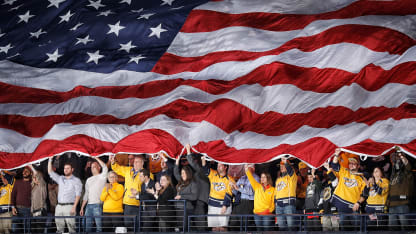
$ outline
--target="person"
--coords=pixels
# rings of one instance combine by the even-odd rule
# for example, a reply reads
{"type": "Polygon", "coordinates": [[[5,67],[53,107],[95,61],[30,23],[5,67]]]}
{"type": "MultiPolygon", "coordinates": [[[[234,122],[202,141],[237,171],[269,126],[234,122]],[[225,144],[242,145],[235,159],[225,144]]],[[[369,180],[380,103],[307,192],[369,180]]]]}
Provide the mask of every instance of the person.
{"type": "MultiPolygon", "coordinates": [[[[37,171],[32,165],[28,165],[32,171],[33,175],[32,179],[31,202],[31,215],[34,217],[45,216],[47,207],[46,201],[47,197],[47,192],[46,183],[43,177],[43,173],[41,171],[37,171]]],[[[40,233],[44,231],[43,229],[45,221],[45,219],[37,219],[33,218],[31,224],[31,229],[33,233],[40,233]]]]}
{"type": "Polygon", "coordinates": [[[387,201],[387,197],[389,192],[389,179],[384,178],[382,168],[376,167],[373,171],[372,177],[368,180],[365,188],[364,193],[368,194],[367,203],[365,209],[366,214],[370,214],[369,217],[368,228],[380,227],[384,227],[385,225],[383,218],[383,216],[377,218],[377,213],[384,213],[385,207],[387,201]]]}
{"type": "Polygon", "coordinates": [[[299,213],[303,213],[306,196],[306,190],[309,183],[308,180],[308,172],[309,168],[306,163],[305,163],[301,161],[301,162],[298,163],[298,171],[296,191],[296,209],[299,213]]]}
{"type": "Polygon", "coordinates": [[[133,197],[142,202],[141,206],[142,208],[141,218],[143,231],[153,231],[155,216],[156,218],[156,202],[151,202],[151,200],[157,200],[154,198],[155,188],[155,183],[150,177],[150,171],[147,169],[142,169],[139,174],[139,178],[141,182],[141,187],[140,192],[133,188],[131,192],[133,197]]]}
{"type": "Polygon", "coordinates": [[[318,204],[319,210],[320,208],[320,213],[326,214],[322,218],[322,229],[324,232],[329,231],[339,231],[339,218],[333,214],[338,214],[337,209],[332,203],[332,199],[334,191],[338,184],[338,179],[335,175],[328,162],[325,162],[323,166],[326,170],[326,173],[327,179],[325,183],[323,183],[323,187],[320,196],[320,200],[318,204]]]}
{"type": "Polygon", "coordinates": [[[395,230],[399,227],[399,222],[402,230],[406,230],[409,224],[408,217],[405,215],[393,215],[396,214],[402,214],[410,212],[410,198],[413,193],[413,188],[412,184],[414,179],[412,172],[412,168],[408,160],[403,153],[398,148],[397,152],[391,153],[392,168],[392,172],[390,178],[390,184],[388,205],[389,213],[390,213],[388,222],[390,229],[395,230]]]}
{"type": "MultiPolygon", "coordinates": [[[[19,217],[31,217],[31,207],[32,173],[29,167],[24,167],[22,173],[23,178],[16,180],[15,184],[12,191],[11,198],[11,203],[13,207],[12,210],[13,215],[19,217]]],[[[28,220],[24,219],[17,219],[12,221],[12,231],[15,233],[23,232],[24,228],[28,224],[28,220]]]]}
{"type": "Polygon", "coordinates": [[[173,163],[166,158],[163,154],[164,153],[159,153],[158,156],[159,157],[161,158],[160,163],[161,170],[157,173],[155,175],[155,180],[156,182],[160,182],[161,177],[164,175],[168,175],[171,179],[173,175],[173,167],[174,167],[173,163]]]}
{"type": "Polygon", "coordinates": [[[271,176],[269,173],[261,173],[260,183],[256,181],[250,169],[251,168],[249,165],[245,165],[245,172],[248,179],[254,191],[254,205],[253,212],[255,215],[254,217],[257,229],[257,231],[271,231],[273,224],[273,216],[269,216],[274,212],[275,207],[274,206],[275,188],[271,185],[273,184],[271,176]]]}
{"type": "MultiPolygon", "coordinates": [[[[82,185],[81,180],[73,175],[74,169],[70,163],[64,163],[64,175],[59,175],[53,171],[52,166],[52,158],[49,158],[48,165],[48,175],[59,185],[58,192],[58,203],[55,209],[55,216],[76,216],[76,209],[81,197],[82,189],[82,185]]],[[[66,224],[70,233],[76,233],[75,229],[76,225],[75,222],[75,218],[62,218],[56,217],[55,222],[57,227],[57,231],[61,233],[65,232],[65,226],[66,224]]]]}
{"type": "Polygon", "coordinates": [[[202,159],[202,166],[205,172],[209,179],[210,183],[210,190],[208,204],[208,214],[217,215],[228,215],[226,216],[208,216],[208,227],[211,227],[214,232],[228,231],[227,230],[226,226],[228,226],[229,219],[232,209],[231,205],[232,197],[232,186],[235,182],[232,178],[228,177],[227,172],[227,165],[220,163],[217,164],[217,170],[214,170],[208,167],[204,156],[202,159]]]}
{"type": "MultiPolygon", "coordinates": [[[[297,180],[297,176],[293,168],[286,157],[283,157],[280,163],[280,174],[276,180],[275,193],[275,202],[276,214],[295,214],[296,210],[295,203],[296,205],[296,194],[297,180]]],[[[277,216],[277,222],[279,227],[279,231],[288,231],[286,230],[294,231],[294,220],[293,216],[277,216]]]]}
{"type": "MultiPolygon", "coordinates": [[[[187,165],[182,168],[179,174],[179,167],[181,159],[181,156],[178,156],[175,163],[174,171],[174,175],[178,183],[176,189],[178,194],[173,198],[176,200],[184,200],[186,204],[176,203],[177,212],[177,216],[181,218],[179,218],[179,226],[188,226],[188,215],[192,215],[195,207],[194,205],[198,197],[198,184],[194,181],[192,172],[191,168],[187,165]],[[186,211],[183,206],[183,205],[186,207],[186,211]]],[[[183,230],[184,232],[187,230],[183,230]]]]}
{"type": "Polygon", "coordinates": [[[123,224],[123,217],[119,217],[123,215],[123,201],[124,189],[123,185],[119,184],[118,181],[117,174],[113,171],[108,172],[108,179],[109,183],[106,184],[102,190],[100,197],[100,199],[103,203],[103,232],[113,232],[115,227],[121,227],[123,224]]]}
{"type": "Polygon", "coordinates": [[[98,216],[102,216],[102,206],[100,198],[101,193],[107,181],[107,177],[108,169],[105,163],[97,157],[95,157],[95,161],[91,162],[91,166],[90,167],[92,176],[88,178],[85,184],[85,190],[81,207],[80,212],[80,216],[87,216],[86,221],[86,232],[92,232],[93,219],[95,219],[96,228],[96,232],[102,232],[102,219],[98,216]],[[94,216],[95,218],[90,217],[94,216]]]}
{"type": "Polygon", "coordinates": [[[358,172],[358,160],[354,157],[348,158],[348,169],[341,166],[339,162],[340,153],[340,149],[336,149],[332,163],[330,165],[333,170],[339,181],[338,185],[334,192],[332,203],[337,209],[340,214],[340,222],[341,230],[344,231],[347,229],[347,225],[355,229],[359,228],[359,221],[360,217],[352,214],[358,214],[360,209],[361,204],[364,202],[365,198],[363,191],[366,184],[364,176],[358,172]],[[352,222],[350,225],[350,221],[352,222]]]}
{"type": "MultiPolygon", "coordinates": [[[[140,206],[140,201],[135,198],[136,197],[132,195],[132,191],[136,191],[140,193],[142,183],[138,176],[140,172],[143,168],[144,162],[144,158],[140,155],[134,155],[133,166],[122,166],[117,163],[114,156],[110,156],[110,161],[112,170],[116,172],[119,176],[123,176],[125,178],[125,182],[124,186],[125,188],[125,192],[123,200],[124,207],[124,211],[125,219],[124,217],[125,226],[132,230],[132,226],[133,220],[131,216],[136,216],[140,211],[139,204],[140,206]]],[[[151,174],[151,178],[153,179],[153,174],[151,174]]]]}
{"type": "Polygon", "coordinates": [[[198,196],[193,213],[195,215],[202,215],[194,218],[193,228],[194,226],[198,232],[202,232],[206,231],[207,226],[206,217],[202,216],[207,214],[208,204],[208,200],[210,189],[210,184],[209,180],[201,166],[201,157],[205,157],[198,153],[192,153],[190,143],[185,146],[187,153],[186,158],[189,165],[193,170],[195,176],[192,176],[197,184],[198,190],[199,191],[198,196]]]}
{"type": "Polygon", "coordinates": [[[173,232],[175,211],[173,202],[170,200],[173,200],[176,194],[176,192],[173,186],[170,176],[165,174],[160,177],[160,183],[155,183],[155,191],[154,196],[157,200],[157,208],[158,206],[157,215],[159,218],[159,232],[173,232]]]}
{"type": "MultiPolygon", "coordinates": [[[[254,191],[246,173],[240,178],[239,178],[236,184],[233,184],[233,194],[235,198],[234,206],[233,207],[232,214],[241,215],[252,215],[254,208],[254,191]]],[[[261,181],[259,177],[255,172],[255,168],[254,164],[248,164],[248,169],[254,179],[258,182],[261,181]]],[[[241,226],[239,217],[231,217],[231,227],[238,227],[239,231],[241,226]]],[[[249,217],[248,225],[250,226],[254,225],[249,217]]],[[[274,203],[273,206],[274,208],[274,203]]]]}
{"type": "MultiPolygon", "coordinates": [[[[319,214],[319,204],[322,185],[321,183],[315,174],[316,170],[317,169],[313,168],[307,171],[307,177],[308,185],[306,189],[306,195],[304,205],[304,214],[319,214]]],[[[321,231],[320,217],[312,215],[310,216],[306,216],[305,223],[307,231],[321,231]]]]}
{"type": "Polygon", "coordinates": [[[0,218],[4,218],[0,220],[0,233],[10,233],[12,222],[11,218],[12,216],[11,195],[13,189],[14,183],[14,177],[11,175],[2,171],[0,171],[0,177],[1,181],[0,190],[0,218]]]}

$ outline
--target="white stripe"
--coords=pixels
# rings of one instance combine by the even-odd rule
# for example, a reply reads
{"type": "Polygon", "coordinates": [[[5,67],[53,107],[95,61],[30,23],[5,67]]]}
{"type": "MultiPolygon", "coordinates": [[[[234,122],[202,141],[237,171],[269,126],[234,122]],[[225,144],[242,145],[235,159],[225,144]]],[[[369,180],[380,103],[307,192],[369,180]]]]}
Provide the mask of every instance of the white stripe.
{"type": "Polygon", "coordinates": [[[228,134],[221,129],[205,121],[198,123],[187,122],[176,119],[172,119],[164,115],[160,115],[148,120],[140,126],[114,125],[106,124],[86,124],[82,125],[62,124],[55,125],[43,138],[36,138],[28,137],[7,129],[0,129],[0,151],[4,152],[25,153],[32,153],[37,147],[40,142],[44,140],[62,140],[75,134],[83,134],[103,141],[115,143],[133,133],[147,129],[160,129],[166,131],[177,139],[180,143],[184,145],[188,143],[195,145],[199,142],[208,142],[218,140],[224,140],[227,146],[239,149],[269,149],[282,144],[297,144],[315,137],[320,137],[328,139],[339,147],[344,147],[356,144],[364,140],[369,139],[378,142],[383,142],[395,144],[404,144],[408,143],[416,138],[416,119],[406,119],[398,120],[390,119],[377,122],[370,126],[360,123],[351,123],[347,125],[336,126],[329,128],[316,128],[304,126],[293,133],[276,136],[268,136],[252,132],[246,132],[242,133],[238,131],[228,134]]]}
{"type": "Polygon", "coordinates": [[[114,99],[95,96],[84,96],[71,99],[65,102],[55,104],[55,103],[34,104],[28,103],[10,103],[0,104],[0,114],[11,115],[19,115],[31,117],[37,117],[53,115],[63,115],[73,113],[82,113],[96,116],[105,115],[111,115],[121,119],[124,119],[136,114],[164,106],[174,101],[182,99],[200,103],[211,103],[220,99],[230,99],[243,105],[258,113],[262,113],[272,111],[283,114],[306,113],[318,108],[324,108],[330,106],[342,106],[355,111],[360,108],[376,107],[383,106],[390,108],[397,107],[404,103],[415,104],[414,93],[416,93],[416,85],[411,86],[394,83],[390,83],[376,91],[371,92],[364,89],[360,86],[356,84],[345,86],[333,93],[319,93],[302,90],[293,85],[277,85],[264,87],[258,84],[250,85],[241,85],[225,94],[217,95],[209,94],[199,89],[189,86],[180,86],[174,90],[161,96],[143,99],[136,98],[114,99]]]}
{"type": "Polygon", "coordinates": [[[316,14],[328,12],[337,10],[345,7],[358,0],[326,0],[324,1],[316,0],[256,0],[226,0],[218,2],[209,2],[194,9],[208,10],[220,12],[236,14],[254,12],[284,13],[301,14],[316,14]]]}
{"type": "Polygon", "coordinates": [[[206,68],[199,72],[185,72],[172,75],[162,75],[150,72],[144,73],[129,71],[117,71],[110,74],[105,74],[90,72],[67,69],[47,69],[35,68],[14,63],[6,60],[0,61],[0,82],[25,87],[30,87],[63,92],[71,90],[77,86],[84,86],[93,88],[103,86],[125,86],[141,84],[151,81],[162,80],[167,80],[180,78],[186,80],[190,79],[197,80],[202,80],[215,79],[219,80],[230,81],[248,74],[260,66],[276,62],[281,62],[297,66],[304,67],[335,68],[355,73],[357,73],[362,69],[369,64],[374,64],[380,66],[385,70],[389,70],[402,63],[416,61],[416,46],[410,48],[402,56],[379,52],[375,52],[361,46],[347,43],[330,45],[311,52],[305,52],[294,49],[290,50],[278,55],[265,56],[252,61],[239,62],[235,61],[225,62],[214,64],[206,68]]]}
{"type": "Polygon", "coordinates": [[[349,25],[353,24],[360,25],[379,26],[389,28],[403,33],[413,38],[416,38],[416,15],[400,16],[379,16],[371,15],[348,19],[319,20],[313,22],[301,30],[283,31],[278,32],[246,27],[229,27],[211,32],[191,33],[180,32],[175,38],[167,52],[183,57],[193,57],[202,56],[211,53],[221,51],[241,51],[260,52],[272,50],[295,38],[305,37],[315,35],[334,27],[342,25],[349,25]]]}

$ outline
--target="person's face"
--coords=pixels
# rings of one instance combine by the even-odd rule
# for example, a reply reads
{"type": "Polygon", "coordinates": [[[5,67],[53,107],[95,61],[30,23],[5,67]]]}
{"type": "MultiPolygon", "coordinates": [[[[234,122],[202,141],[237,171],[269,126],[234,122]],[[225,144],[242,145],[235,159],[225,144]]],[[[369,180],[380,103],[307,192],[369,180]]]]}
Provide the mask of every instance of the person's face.
{"type": "Polygon", "coordinates": [[[186,170],[181,170],[181,177],[183,181],[186,181],[187,179],[187,175],[185,171],[186,170]]]}
{"type": "Polygon", "coordinates": [[[128,157],[128,159],[129,165],[133,165],[134,161],[134,155],[129,154],[128,157]]]}
{"type": "Polygon", "coordinates": [[[222,174],[226,173],[226,166],[224,164],[220,163],[218,163],[217,168],[218,173],[222,174]]]}
{"type": "Polygon", "coordinates": [[[260,183],[266,186],[268,185],[267,176],[263,173],[262,172],[260,179],[260,183]]]}
{"type": "Polygon", "coordinates": [[[161,166],[162,170],[165,169],[167,169],[168,168],[167,163],[163,160],[161,160],[161,166]]]}
{"type": "Polygon", "coordinates": [[[284,165],[280,165],[280,172],[282,173],[286,173],[287,171],[286,166],[284,165]]]}
{"type": "Polygon", "coordinates": [[[300,170],[300,174],[302,177],[306,177],[308,172],[308,168],[303,168],[301,169],[300,170]]]}
{"type": "Polygon", "coordinates": [[[109,183],[112,184],[116,182],[117,180],[117,175],[114,173],[110,173],[108,177],[109,183]]]}
{"type": "Polygon", "coordinates": [[[23,172],[22,173],[23,177],[26,178],[30,178],[31,174],[31,172],[28,168],[24,168],[23,172]]]}
{"type": "Polygon", "coordinates": [[[358,170],[358,163],[350,161],[349,164],[349,168],[351,171],[355,171],[358,170]]]}
{"type": "Polygon", "coordinates": [[[373,172],[374,179],[375,178],[381,178],[382,174],[381,170],[379,168],[375,168],[373,172]]]}
{"type": "Polygon", "coordinates": [[[314,178],[312,175],[307,175],[307,179],[309,183],[312,183],[314,178]]]}
{"type": "Polygon", "coordinates": [[[145,177],[143,173],[140,173],[139,176],[139,178],[142,183],[145,182],[145,177]]]}
{"type": "Polygon", "coordinates": [[[144,168],[143,167],[144,162],[142,158],[138,157],[136,158],[134,158],[133,166],[136,171],[144,168]]]}
{"type": "Polygon", "coordinates": [[[101,167],[100,166],[97,162],[93,162],[91,165],[91,171],[93,175],[99,174],[100,172],[101,167]]]}
{"type": "Polygon", "coordinates": [[[64,175],[67,176],[71,176],[73,171],[73,168],[69,165],[65,165],[64,168],[64,175]]]}
{"type": "Polygon", "coordinates": [[[160,184],[163,188],[167,188],[165,187],[169,186],[169,183],[166,177],[164,176],[163,175],[160,179],[160,184]]]}

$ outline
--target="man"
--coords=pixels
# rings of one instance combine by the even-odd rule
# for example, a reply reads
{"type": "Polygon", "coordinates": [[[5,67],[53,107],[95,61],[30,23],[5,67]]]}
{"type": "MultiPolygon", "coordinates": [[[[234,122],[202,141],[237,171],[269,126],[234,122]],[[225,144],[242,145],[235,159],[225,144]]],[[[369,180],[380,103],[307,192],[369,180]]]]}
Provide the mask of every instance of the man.
{"type": "MultiPolygon", "coordinates": [[[[254,192],[249,180],[245,173],[237,182],[236,184],[233,184],[233,193],[235,197],[235,202],[233,208],[232,214],[241,215],[252,215],[254,208],[254,192]]],[[[254,164],[249,164],[248,169],[251,173],[256,181],[259,182],[260,180],[259,176],[255,172],[255,168],[254,164]]],[[[232,222],[231,226],[236,227],[236,231],[240,230],[240,217],[232,217],[232,222]]],[[[254,226],[255,225],[252,219],[250,218],[249,226],[254,226]]]]}
{"type": "Polygon", "coordinates": [[[136,189],[132,189],[132,194],[135,199],[142,201],[142,222],[143,231],[153,231],[154,222],[156,215],[156,201],[154,196],[155,192],[155,183],[150,177],[150,171],[147,169],[142,169],[139,174],[139,178],[141,182],[141,188],[139,193],[136,189]],[[155,202],[143,202],[148,200],[154,200],[155,202]]]}
{"type": "MultiPolygon", "coordinates": [[[[228,166],[219,162],[217,166],[217,171],[210,169],[207,165],[205,158],[202,158],[202,165],[205,171],[205,173],[208,177],[211,185],[210,189],[208,205],[208,214],[224,214],[228,215],[231,214],[231,207],[232,191],[231,184],[235,183],[233,179],[227,176],[227,170],[228,166]]],[[[229,216],[208,216],[208,227],[212,227],[212,231],[216,232],[219,231],[227,231],[226,226],[228,226],[229,216]]]]}
{"type": "MultiPolygon", "coordinates": [[[[408,160],[400,150],[396,150],[398,151],[391,155],[392,167],[392,172],[390,178],[390,183],[389,198],[388,203],[389,213],[393,214],[396,213],[410,213],[410,198],[413,194],[413,188],[412,184],[414,179],[412,173],[412,168],[408,160]]],[[[398,226],[399,220],[402,231],[408,228],[409,223],[408,219],[410,218],[403,215],[389,215],[389,227],[394,230],[398,226]]]]}
{"type": "MultiPolygon", "coordinates": [[[[315,174],[315,169],[313,168],[314,169],[309,169],[307,173],[307,177],[308,185],[306,189],[306,194],[304,208],[304,213],[307,214],[317,214],[319,213],[319,209],[318,204],[319,206],[320,197],[322,186],[322,184],[318,179],[315,174]]],[[[305,220],[307,231],[320,231],[321,229],[320,218],[319,216],[315,216],[311,215],[313,216],[307,216],[305,220]]]]}
{"type": "Polygon", "coordinates": [[[107,181],[107,175],[108,169],[104,162],[97,157],[95,157],[96,162],[91,162],[91,170],[92,176],[87,179],[85,186],[85,191],[82,205],[80,211],[80,215],[83,216],[84,214],[84,209],[86,205],[85,217],[87,215],[86,222],[86,232],[92,232],[92,218],[88,218],[88,216],[95,216],[96,232],[102,232],[102,223],[101,219],[96,216],[102,216],[102,204],[100,198],[101,193],[107,181]],[[102,172],[100,173],[101,168],[102,172]]]}
{"type": "Polygon", "coordinates": [[[0,173],[0,178],[2,183],[0,187],[0,218],[6,218],[4,219],[0,219],[0,233],[10,233],[11,226],[12,222],[11,218],[12,216],[11,195],[14,183],[14,180],[12,175],[7,174],[2,171],[0,173]]]}
{"type": "Polygon", "coordinates": [[[357,229],[359,225],[359,216],[350,215],[359,213],[360,207],[362,202],[364,202],[365,198],[363,195],[363,191],[366,185],[366,182],[364,176],[358,172],[359,164],[357,159],[353,157],[348,159],[348,169],[340,166],[339,159],[340,149],[336,149],[332,163],[330,165],[339,181],[338,185],[334,192],[332,203],[337,209],[340,214],[340,222],[341,230],[345,231],[347,225],[351,226],[355,229],[357,229]],[[348,221],[352,221],[351,225],[348,221]]]}
{"type": "MultiPolygon", "coordinates": [[[[11,197],[12,211],[13,215],[19,217],[31,217],[31,192],[32,188],[31,184],[32,180],[32,172],[29,167],[24,167],[22,174],[23,178],[16,181],[12,191],[11,197]]],[[[23,232],[24,226],[23,222],[26,220],[19,219],[15,219],[12,224],[12,229],[14,233],[23,232]]]]}
{"type": "MultiPolygon", "coordinates": [[[[52,158],[49,158],[48,165],[48,173],[51,178],[58,184],[58,203],[55,209],[55,216],[76,216],[76,209],[79,202],[82,191],[82,185],[81,180],[73,175],[74,169],[70,163],[64,163],[64,175],[59,175],[53,171],[52,166],[52,158]]],[[[75,218],[56,218],[55,221],[57,227],[57,231],[61,233],[65,232],[65,226],[66,224],[70,233],[76,233],[75,226],[76,228],[75,218]]]]}
{"type": "Polygon", "coordinates": [[[337,216],[330,216],[330,214],[334,214],[338,213],[336,207],[332,205],[332,199],[335,189],[338,184],[338,180],[330,166],[328,162],[324,162],[324,167],[326,170],[327,180],[323,183],[323,187],[321,192],[319,204],[319,208],[323,214],[328,214],[322,217],[322,228],[324,232],[329,231],[339,231],[339,221],[337,216]]]}
{"type": "Polygon", "coordinates": [[[161,171],[160,171],[156,174],[155,175],[155,182],[160,182],[160,178],[164,175],[168,175],[171,179],[173,176],[173,170],[174,164],[170,161],[161,153],[160,154],[159,152],[158,157],[161,157],[160,165],[161,167],[161,171]]]}
{"type": "MultiPolygon", "coordinates": [[[[136,199],[132,193],[134,191],[140,192],[142,183],[139,178],[139,173],[143,168],[144,162],[144,158],[139,155],[134,155],[133,166],[122,166],[115,162],[115,157],[111,155],[110,159],[112,170],[121,176],[125,177],[125,192],[123,200],[124,208],[124,216],[134,216],[138,215],[140,210],[139,208],[140,202],[136,199]]],[[[125,226],[131,228],[133,221],[132,217],[125,217],[125,226]]],[[[153,174],[150,174],[150,176],[153,180],[153,174]]]]}
{"type": "MultiPolygon", "coordinates": [[[[275,200],[276,214],[295,214],[296,209],[295,205],[296,201],[297,175],[287,159],[288,158],[283,157],[280,163],[280,174],[277,179],[275,189],[276,189],[275,196],[275,200]]],[[[293,231],[294,229],[294,220],[293,216],[277,216],[277,222],[279,227],[279,231],[285,230],[284,231],[288,230],[293,231]]]]}

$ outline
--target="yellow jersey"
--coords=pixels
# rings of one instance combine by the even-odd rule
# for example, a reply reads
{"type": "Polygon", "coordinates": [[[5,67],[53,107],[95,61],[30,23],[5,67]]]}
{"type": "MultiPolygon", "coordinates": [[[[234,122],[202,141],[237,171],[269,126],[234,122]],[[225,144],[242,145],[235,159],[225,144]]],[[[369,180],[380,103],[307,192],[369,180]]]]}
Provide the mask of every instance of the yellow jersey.
{"type": "Polygon", "coordinates": [[[254,208],[253,213],[256,214],[270,214],[274,211],[275,207],[274,203],[275,189],[274,187],[270,186],[269,186],[265,189],[262,185],[255,180],[251,172],[246,170],[246,174],[249,180],[254,192],[254,208]]]}
{"type": "Polygon", "coordinates": [[[235,183],[234,180],[226,175],[224,176],[220,176],[218,172],[216,170],[210,169],[208,176],[210,183],[210,192],[209,197],[208,204],[212,206],[219,207],[225,206],[229,207],[231,204],[232,196],[232,192],[231,183],[235,183]]]}
{"type": "Polygon", "coordinates": [[[282,207],[288,205],[295,205],[296,201],[297,176],[292,167],[288,165],[285,165],[287,170],[287,172],[276,180],[275,191],[275,197],[277,205],[282,207]]]}

